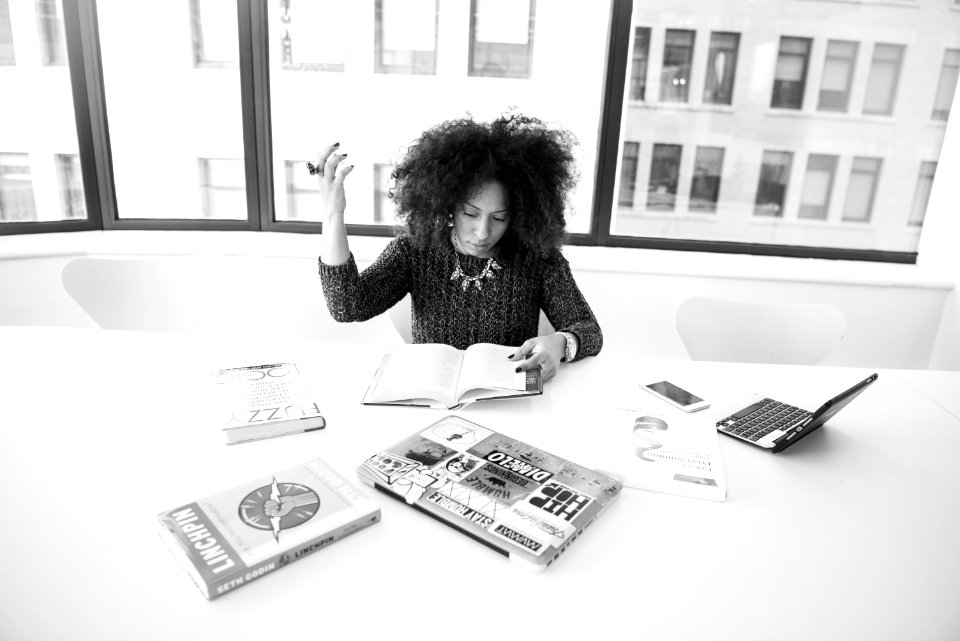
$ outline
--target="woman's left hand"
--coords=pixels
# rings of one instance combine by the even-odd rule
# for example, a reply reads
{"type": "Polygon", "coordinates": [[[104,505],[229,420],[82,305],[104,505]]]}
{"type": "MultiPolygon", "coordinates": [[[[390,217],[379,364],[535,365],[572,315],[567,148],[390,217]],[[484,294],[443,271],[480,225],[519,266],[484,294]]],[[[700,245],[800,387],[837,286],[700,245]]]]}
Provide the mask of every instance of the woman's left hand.
{"type": "Polygon", "coordinates": [[[520,361],[516,371],[528,371],[542,366],[543,381],[548,381],[556,374],[566,349],[566,339],[559,332],[546,336],[539,336],[525,341],[509,359],[515,361],[520,361]]]}

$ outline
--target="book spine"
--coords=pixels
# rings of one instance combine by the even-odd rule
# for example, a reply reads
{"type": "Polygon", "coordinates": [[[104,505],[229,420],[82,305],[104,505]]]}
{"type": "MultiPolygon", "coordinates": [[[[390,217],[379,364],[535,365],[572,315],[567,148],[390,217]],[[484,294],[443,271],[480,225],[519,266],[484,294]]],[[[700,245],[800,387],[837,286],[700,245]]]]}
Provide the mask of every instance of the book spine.
{"type": "Polygon", "coordinates": [[[208,583],[208,598],[211,600],[274,571],[286,566],[376,522],[380,520],[380,512],[378,508],[375,513],[362,515],[337,528],[319,535],[253,566],[247,567],[226,577],[208,583]]]}

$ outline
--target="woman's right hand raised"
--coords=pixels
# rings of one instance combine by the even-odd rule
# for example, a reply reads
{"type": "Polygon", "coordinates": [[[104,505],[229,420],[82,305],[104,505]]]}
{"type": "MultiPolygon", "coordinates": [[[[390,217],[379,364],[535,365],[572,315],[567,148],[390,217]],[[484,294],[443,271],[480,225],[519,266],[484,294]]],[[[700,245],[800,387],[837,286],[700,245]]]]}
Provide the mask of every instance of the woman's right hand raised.
{"type": "Polygon", "coordinates": [[[346,207],[346,200],[344,186],[344,181],[347,175],[352,171],[353,165],[339,166],[347,154],[336,154],[336,150],[340,147],[340,143],[336,143],[325,148],[318,156],[318,161],[316,165],[307,163],[311,174],[317,174],[321,195],[326,211],[327,218],[336,215],[342,216],[346,207]]]}

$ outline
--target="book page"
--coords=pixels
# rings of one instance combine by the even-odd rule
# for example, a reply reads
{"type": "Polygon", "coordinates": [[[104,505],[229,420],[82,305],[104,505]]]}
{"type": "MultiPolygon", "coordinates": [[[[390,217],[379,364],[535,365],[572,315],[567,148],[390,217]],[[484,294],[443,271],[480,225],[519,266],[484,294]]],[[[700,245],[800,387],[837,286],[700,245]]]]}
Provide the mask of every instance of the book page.
{"type": "Polygon", "coordinates": [[[454,392],[457,386],[463,355],[461,351],[448,345],[436,344],[406,344],[394,350],[385,361],[378,382],[369,399],[374,402],[386,402],[411,399],[432,399],[440,401],[449,406],[455,405],[454,392]]]}
{"type": "Polygon", "coordinates": [[[516,347],[505,346],[478,342],[465,350],[459,385],[457,389],[457,399],[470,390],[479,389],[527,391],[527,376],[525,372],[516,372],[517,363],[508,359],[508,356],[516,351],[516,347]]]}

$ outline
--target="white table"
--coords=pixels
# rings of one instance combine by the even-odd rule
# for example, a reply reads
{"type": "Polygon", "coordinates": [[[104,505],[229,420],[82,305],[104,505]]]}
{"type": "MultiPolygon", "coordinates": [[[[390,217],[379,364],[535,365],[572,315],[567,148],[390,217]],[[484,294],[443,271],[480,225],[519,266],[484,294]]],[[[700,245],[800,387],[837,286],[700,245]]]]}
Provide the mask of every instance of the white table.
{"type": "MultiPolygon", "coordinates": [[[[0,328],[0,505],[2,509],[0,640],[92,639],[491,638],[678,639],[958,639],[960,632],[960,484],[956,476],[960,421],[920,391],[956,384],[958,373],[914,373],[909,384],[897,372],[880,372],[880,380],[825,427],[778,456],[723,437],[721,441],[730,492],[724,504],[629,489],[561,559],[542,574],[534,573],[409,508],[371,492],[382,504],[383,522],[211,603],[203,599],[155,534],[157,512],[318,455],[347,475],[368,455],[444,415],[432,409],[360,406],[359,400],[381,355],[380,347],[315,343],[288,344],[278,340],[44,328],[0,328]],[[281,359],[296,360],[325,408],[329,426],[325,431],[230,447],[208,419],[207,373],[213,369],[281,359]]],[[[573,459],[600,407],[617,401],[618,390],[655,377],[669,377],[714,401],[754,388],[811,406],[866,376],[867,370],[642,360],[609,347],[598,357],[562,368],[541,397],[482,403],[463,410],[462,416],[573,459]]]]}

